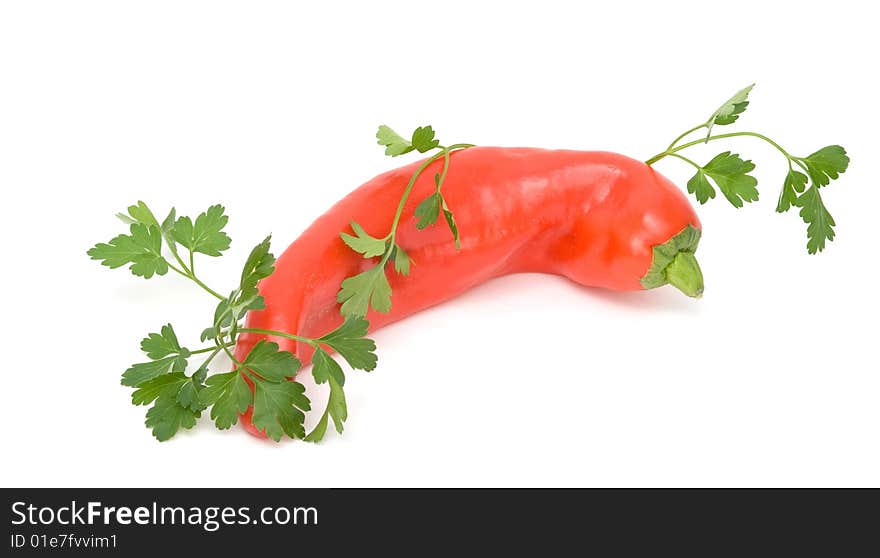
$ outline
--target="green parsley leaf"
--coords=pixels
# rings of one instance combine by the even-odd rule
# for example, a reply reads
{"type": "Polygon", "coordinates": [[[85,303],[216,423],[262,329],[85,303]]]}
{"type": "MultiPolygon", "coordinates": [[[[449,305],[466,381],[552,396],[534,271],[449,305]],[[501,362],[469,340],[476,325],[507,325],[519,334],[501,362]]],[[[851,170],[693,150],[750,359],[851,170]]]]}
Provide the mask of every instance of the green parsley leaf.
{"type": "Polygon", "coordinates": [[[157,226],[149,226],[139,223],[135,223],[130,226],[130,235],[118,235],[106,243],[97,244],[87,252],[92,259],[101,260],[101,264],[114,269],[131,263],[130,270],[134,275],[148,279],[155,275],[165,275],[169,268],[167,262],[161,254],[162,240],[161,232],[157,226]]]}
{"type": "Polygon", "coordinates": [[[795,205],[801,208],[799,214],[808,225],[807,231],[808,239],[807,248],[811,255],[824,250],[826,241],[832,241],[835,235],[834,229],[835,221],[826,208],[820,196],[818,184],[814,184],[796,199],[795,205]]]}
{"type": "Polygon", "coordinates": [[[164,235],[171,235],[173,229],[176,221],[176,210],[173,206],[169,212],[169,213],[163,221],[161,225],[161,229],[164,235]]]}
{"type": "Polygon", "coordinates": [[[439,146],[439,141],[435,139],[435,132],[429,124],[428,126],[420,127],[416,128],[412,136],[411,145],[420,153],[424,153],[433,149],[439,146]]]}
{"type": "Polygon", "coordinates": [[[844,148],[838,145],[829,145],[804,158],[800,159],[806,166],[812,183],[818,187],[827,186],[831,181],[836,179],[847,170],[850,160],[844,148]]]}
{"type": "Polygon", "coordinates": [[[326,408],[325,411],[322,415],[319,421],[313,429],[304,439],[303,441],[315,443],[320,442],[324,438],[327,428],[329,411],[326,408]]]}
{"type": "Polygon", "coordinates": [[[329,397],[326,409],[318,423],[305,439],[305,441],[312,442],[318,442],[322,440],[326,432],[328,420],[328,416],[332,418],[337,432],[341,434],[343,431],[343,425],[347,417],[347,408],[343,388],[331,377],[328,378],[330,389],[329,397]]]}
{"type": "Polygon", "coordinates": [[[363,272],[345,279],[341,284],[341,288],[337,295],[337,301],[342,304],[340,311],[345,316],[365,316],[370,306],[378,312],[389,312],[391,308],[391,288],[384,271],[384,266],[377,265],[363,272]]]}
{"type": "Polygon", "coordinates": [[[798,194],[804,192],[808,179],[806,175],[790,168],[785,178],[776,209],[777,212],[782,213],[788,211],[791,206],[797,204],[797,200],[798,194]]]}
{"type": "Polygon", "coordinates": [[[366,335],[369,327],[369,321],[361,317],[352,317],[345,320],[340,326],[318,339],[318,340],[329,343],[340,339],[350,339],[362,337],[366,335]]]}
{"type": "Polygon", "coordinates": [[[171,231],[172,237],[180,244],[193,252],[197,252],[214,257],[221,256],[221,252],[229,248],[231,240],[222,229],[227,225],[228,218],[224,213],[224,207],[220,205],[215,205],[210,207],[196,218],[195,223],[188,217],[184,216],[177,219],[171,231]]]}
{"type": "Polygon", "coordinates": [[[197,385],[194,378],[191,378],[181,385],[176,397],[176,401],[182,406],[190,409],[194,411],[202,411],[205,407],[199,402],[199,393],[203,386],[197,385]]]}
{"type": "Polygon", "coordinates": [[[245,291],[255,289],[259,280],[267,277],[273,273],[274,269],[275,257],[269,252],[271,240],[271,235],[263,240],[260,244],[253,248],[247,259],[242,272],[240,284],[241,291],[245,291]]]}
{"type": "Polygon", "coordinates": [[[147,226],[160,226],[156,218],[145,202],[139,200],[136,205],[129,206],[127,209],[132,221],[143,224],[147,226]]]}
{"type": "MultiPolygon", "coordinates": [[[[231,311],[231,307],[239,293],[237,289],[225,299],[219,301],[215,310],[213,322],[214,326],[213,328],[208,328],[214,330],[213,334],[209,337],[213,337],[217,335],[217,330],[231,325],[233,319],[231,311]]],[[[201,335],[205,335],[212,332],[205,330],[201,335]]]]}
{"type": "Polygon", "coordinates": [[[440,212],[441,198],[439,192],[435,192],[427,197],[418,204],[413,214],[418,218],[416,226],[420,231],[426,228],[426,227],[435,223],[440,212]]]}
{"type": "Polygon", "coordinates": [[[140,386],[147,381],[162,375],[183,372],[186,367],[187,359],[191,353],[187,348],[181,347],[171,324],[167,324],[161,328],[161,333],[151,333],[141,341],[141,349],[153,362],[134,364],[123,374],[122,384],[129,386],[140,386]]]}
{"type": "Polygon", "coordinates": [[[303,423],[305,418],[304,411],[310,410],[310,402],[304,394],[305,389],[301,384],[291,381],[283,381],[279,383],[272,383],[253,376],[255,388],[252,421],[256,428],[265,432],[267,436],[278,442],[284,434],[292,438],[305,438],[303,423]]]}
{"type": "Polygon", "coordinates": [[[399,245],[395,244],[394,250],[392,256],[394,263],[394,267],[396,272],[402,275],[408,275],[410,271],[411,261],[409,256],[399,245]]]}
{"type": "Polygon", "coordinates": [[[372,236],[365,231],[361,225],[352,220],[350,223],[356,237],[343,232],[339,235],[345,243],[354,251],[361,254],[366,258],[374,257],[383,255],[386,250],[386,241],[372,236]]]}
{"type": "Polygon", "coordinates": [[[129,225],[137,223],[137,221],[126,214],[122,213],[116,213],[116,217],[121,221],[127,225],[129,225]]]}
{"type": "Polygon", "coordinates": [[[353,317],[346,320],[342,325],[317,340],[329,346],[339,353],[349,364],[354,369],[370,371],[374,369],[377,363],[377,358],[375,354],[376,346],[373,340],[365,338],[369,325],[368,321],[359,317],[353,317]]]}
{"type": "Polygon", "coordinates": [[[201,404],[212,407],[210,415],[217,427],[222,430],[230,428],[238,422],[238,416],[246,411],[253,402],[253,395],[240,371],[235,370],[227,373],[212,375],[206,379],[206,387],[201,390],[198,395],[201,404]]]}
{"type": "Polygon", "coordinates": [[[334,422],[337,432],[341,434],[343,431],[343,424],[347,418],[347,407],[343,389],[332,377],[329,378],[330,392],[327,408],[334,422]]]}
{"type": "Polygon", "coordinates": [[[261,339],[253,347],[243,362],[244,366],[266,380],[272,382],[282,382],[287,378],[291,378],[295,376],[301,365],[300,361],[291,353],[287,351],[281,351],[278,344],[261,339]]]}
{"type": "Polygon", "coordinates": [[[386,146],[385,154],[391,156],[398,156],[412,151],[414,148],[411,142],[405,139],[389,127],[385,125],[381,125],[378,129],[376,136],[379,145],[386,146]]]}
{"type": "Polygon", "coordinates": [[[146,414],[145,425],[152,430],[154,436],[160,441],[166,441],[175,435],[181,428],[186,429],[192,428],[201,415],[201,411],[195,411],[178,403],[174,397],[160,396],[146,414]]]}
{"type": "Polygon", "coordinates": [[[452,211],[448,207],[444,198],[440,196],[441,207],[443,211],[444,217],[451,232],[453,234],[456,250],[460,250],[461,247],[459,235],[456,223],[452,211]]]}
{"type": "Polygon", "coordinates": [[[261,310],[265,308],[265,300],[261,295],[255,294],[258,292],[255,286],[250,286],[246,292],[241,289],[237,289],[230,294],[230,296],[219,301],[214,314],[213,326],[203,330],[201,336],[203,341],[216,336],[221,329],[228,327],[234,322],[240,319],[250,310],[261,310]]]}
{"type": "Polygon", "coordinates": [[[207,376],[208,370],[206,365],[202,364],[193,374],[191,378],[194,383],[199,384],[202,388],[207,376]]]}
{"type": "Polygon", "coordinates": [[[711,134],[712,125],[729,125],[734,123],[738,118],[740,114],[744,112],[749,103],[748,96],[755,84],[752,84],[740,90],[717,109],[712,115],[708,121],[707,126],[708,130],[707,137],[711,134]]]}
{"type": "Polygon", "coordinates": [[[130,367],[123,373],[121,384],[127,386],[132,387],[136,387],[147,381],[162,375],[174,372],[182,372],[186,369],[187,359],[179,355],[173,355],[161,359],[148,362],[135,364],[130,367]]]}
{"type": "Polygon", "coordinates": [[[161,441],[169,439],[181,428],[192,428],[205,407],[198,401],[194,394],[196,389],[191,379],[187,377],[181,372],[175,372],[157,377],[145,382],[136,390],[132,394],[132,403],[136,405],[146,405],[156,401],[152,408],[147,411],[146,425],[152,428],[154,436],[161,441]]]}
{"type": "Polygon", "coordinates": [[[318,346],[313,354],[312,361],[313,366],[312,373],[316,383],[321,384],[327,382],[329,378],[333,377],[340,385],[344,385],[345,377],[342,369],[338,363],[325,351],[318,346]]]}
{"type": "Polygon", "coordinates": [[[172,372],[174,373],[165,374],[144,382],[131,395],[133,405],[145,405],[152,402],[161,396],[176,398],[183,385],[191,381],[183,372],[172,372]]]}
{"type": "Polygon", "coordinates": [[[744,202],[756,201],[759,196],[757,189],[757,179],[747,174],[755,168],[754,164],[750,161],[744,161],[739,156],[728,151],[718,155],[702,168],[703,172],[713,179],[721,191],[734,207],[742,207],[744,202]]]}
{"type": "Polygon", "coordinates": [[[700,203],[704,204],[710,199],[714,198],[716,194],[715,189],[709,181],[703,169],[699,169],[696,173],[687,183],[687,191],[695,196],[700,203]]]}
{"type": "Polygon", "coordinates": [[[182,354],[182,356],[189,356],[189,351],[181,347],[171,324],[166,324],[161,329],[161,333],[151,333],[141,341],[141,350],[151,359],[159,359],[172,354],[182,354]]]}
{"type": "Polygon", "coordinates": [[[443,214],[449,228],[452,233],[455,240],[456,249],[460,249],[460,241],[457,226],[453,215],[441,193],[440,189],[442,184],[440,174],[435,174],[435,184],[436,188],[435,192],[424,199],[417,206],[413,214],[418,218],[416,225],[417,229],[422,230],[435,223],[442,209],[443,214]]]}
{"type": "MultiPolygon", "coordinates": [[[[204,342],[215,337],[219,334],[219,328],[214,326],[206,328],[201,332],[200,336],[200,340],[204,342]]],[[[228,304],[228,299],[220,302],[227,302],[228,304]]]]}

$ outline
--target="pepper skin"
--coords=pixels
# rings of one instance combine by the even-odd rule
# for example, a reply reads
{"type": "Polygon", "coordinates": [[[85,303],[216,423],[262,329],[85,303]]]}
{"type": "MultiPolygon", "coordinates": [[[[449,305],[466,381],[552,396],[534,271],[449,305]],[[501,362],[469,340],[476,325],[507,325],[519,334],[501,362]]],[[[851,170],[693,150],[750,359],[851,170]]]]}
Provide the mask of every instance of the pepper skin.
{"type": "MultiPolygon", "coordinates": [[[[652,247],[665,243],[689,225],[699,229],[700,222],[683,193],[670,181],[642,162],[615,153],[525,148],[475,147],[452,153],[450,167],[442,191],[460,230],[461,249],[457,251],[442,214],[435,225],[418,231],[413,213],[417,203],[434,191],[434,174],[442,169],[442,159],[434,162],[420,175],[406,203],[396,240],[412,259],[410,276],[400,276],[389,266],[388,275],[393,293],[390,313],[368,312],[371,331],[447,300],[494,277],[521,272],[538,272],[562,275],[582,285],[623,291],[642,290],[640,280],[652,265],[652,247]]],[[[405,186],[422,160],[377,176],[348,195],[318,219],[278,258],[275,272],[258,285],[267,309],[248,313],[247,327],[285,331],[309,337],[319,337],[342,323],[336,296],[342,280],[374,265],[345,245],[338,233],[349,230],[350,219],[359,222],[368,233],[381,238],[388,232],[405,186]]],[[[294,352],[304,365],[310,363],[312,347],[284,338],[270,337],[284,350],[294,352]]],[[[240,335],[235,358],[242,360],[262,335],[248,333],[240,335]]],[[[251,409],[241,418],[250,432],[262,436],[250,422],[251,409]]]]}

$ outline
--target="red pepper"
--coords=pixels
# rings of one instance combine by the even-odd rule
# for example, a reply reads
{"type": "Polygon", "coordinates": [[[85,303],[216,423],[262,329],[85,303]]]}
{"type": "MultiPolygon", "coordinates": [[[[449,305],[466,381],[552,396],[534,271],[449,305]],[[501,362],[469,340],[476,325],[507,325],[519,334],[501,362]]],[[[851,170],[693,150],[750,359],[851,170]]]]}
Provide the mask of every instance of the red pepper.
{"type": "MultiPolygon", "coordinates": [[[[449,299],[492,278],[516,272],[538,272],[562,275],[582,285],[619,290],[639,290],[670,282],[692,297],[702,294],[702,278],[693,253],[699,238],[700,221],[680,189],[643,162],[609,152],[556,151],[527,148],[475,147],[453,153],[450,169],[442,190],[460,230],[461,248],[457,251],[449,229],[440,224],[418,231],[413,213],[417,202],[434,192],[433,174],[441,169],[442,161],[436,161],[419,177],[405,207],[396,240],[413,261],[409,276],[388,273],[393,293],[390,313],[368,312],[371,331],[449,299]]],[[[315,221],[278,259],[275,272],[258,285],[267,309],[248,313],[247,327],[295,332],[303,336],[318,337],[342,323],[336,296],[342,280],[373,265],[344,244],[339,235],[353,219],[379,238],[388,230],[405,185],[422,161],[377,176],[351,193],[315,221]]],[[[294,352],[306,366],[311,360],[311,346],[274,336],[281,349],[294,352]]],[[[236,349],[236,358],[242,361],[261,335],[241,334],[236,349]]],[[[260,436],[250,422],[250,409],[242,419],[248,430],[260,436]]]]}

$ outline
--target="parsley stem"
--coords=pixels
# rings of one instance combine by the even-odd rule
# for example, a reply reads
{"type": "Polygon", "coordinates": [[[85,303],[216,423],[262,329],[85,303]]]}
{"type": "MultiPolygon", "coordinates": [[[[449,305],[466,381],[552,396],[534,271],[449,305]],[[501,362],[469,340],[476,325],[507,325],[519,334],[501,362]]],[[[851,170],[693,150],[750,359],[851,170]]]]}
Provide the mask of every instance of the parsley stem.
{"type": "Polygon", "coordinates": [[[238,333],[255,333],[274,336],[281,337],[298,341],[308,344],[314,347],[318,346],[317,341],[313,339],[275,330],[269,330],[257,328],[242,328],[238,329],[238,333]]]}
{"type": "Polygon", "coordinates": [[[706,138],[689,142],[681,145],[671,150],[671,152],[676,152],[686,148],[692,146],[709,141],[734,137],[747,136],[755,137],[763,140],[771,145],[783,154],[788,159],[793,159],[793,157],[783,148],[777,143],[768,137],[758,133],[752,132],[733,132],[729,133],[710,136],[706,138]]]}
{"type": "Polygon", "coordinates": [[[668,155],[675,157],[688,163],[693,166],[699,170],[702,170],[701,166],[695,162],[677,153],[673,152],[672,152],[668,155]]]}
{"type": "Polygon", "coordinates": [[[729,133],[714,135],[685,143],[676,147],[669,148],[665,151],[658,154],[645,161],[649,166],[667,156],[672,155],[684,149],[711,141],[728,138],[749,136],[758,138],[768,143],[783,154],[789,161],[793,160],[799,164],[799,160],[790,154],[776,142],[764,135],[754,132],[733,132],[729,133]]]}
{"type": "MultiPolygon", "coordinates": [[[[218,352],[222,349],[220,346],[215,345],[215,346],[208,347],[196,350],[190,351],[190,354],[201,354],[213,351],[218,352]]],[[[228,347],[235,343],[227,343],[222,345],[228,347]]]]}
{"type": "Polygon", "coordinates": [[[177,250],[172,240],[167,237],[165,237],[170,250],[175,259],[183,270],[187,276],[192,276],[192,271],[186,265],[179,255],[177,250]]]}
{"type": "Polygon", "coordinates": [[[210,294],[216,298],[220,300],[225,300],[226,298],[215,291],[209,287],[195,276],[195,275],[191,273],[186,276],[188,277],[210,294]]]}
{"type": "Polygon", "coordinates": [[[222,348],[222,349],[234,364],[238,366],[243,366],[241,362],[237,360],[228,347],[231,345],[222,342],[222,337],[218,336],[214,338],[218,347],[222,348]]]}
{"type": "Polygon", "coordinates": [[[450,152],[447,148],[443,150],[444,157],[444,161],[442,170],[441,174],[437,188],[438,194],[440,191],[440,187],[445,181],[448,172],[450,161],[450,152]]]}
{"type": "Polygon", "coordinates": [[[171,263],[166,261],[166,262],[169,268],[179,274],[187,278],[190,278],[189,274],[175,266],[171,263]]]}
{"type": "Polygon", "coordinates": [[[211,362],[221,351],[223,347],[212,348],[211,354],[202,362],[201,367],[206,369],[211,362]]]}
{"type": "Polygon", "coordinates": [[[698,130],[707,126],[707,124],[703,123],[692,128],[684,132],[680,135],[674,140],[670,143],[666,150],[668,151],[672,149],[680,140],[692,133],[698,130]]]}

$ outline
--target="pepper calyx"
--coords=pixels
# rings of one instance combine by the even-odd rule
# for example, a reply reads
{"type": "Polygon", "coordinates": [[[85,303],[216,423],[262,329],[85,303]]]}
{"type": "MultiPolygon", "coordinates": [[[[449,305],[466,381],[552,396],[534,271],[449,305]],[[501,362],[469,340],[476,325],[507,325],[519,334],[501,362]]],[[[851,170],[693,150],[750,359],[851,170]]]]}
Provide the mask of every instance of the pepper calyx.
{"type": "Polygon", "coordinates": [[[652,250],[652,263],[646,274],[641,278],[640,283],[644,289],[653,289],[670,283],[688,296],[698,298],[702,295],[704,286],[702,273],[694,254],[698,246],[702,231],[692,225],[688,225],[665,243],[654,246],[652,250]]]}

